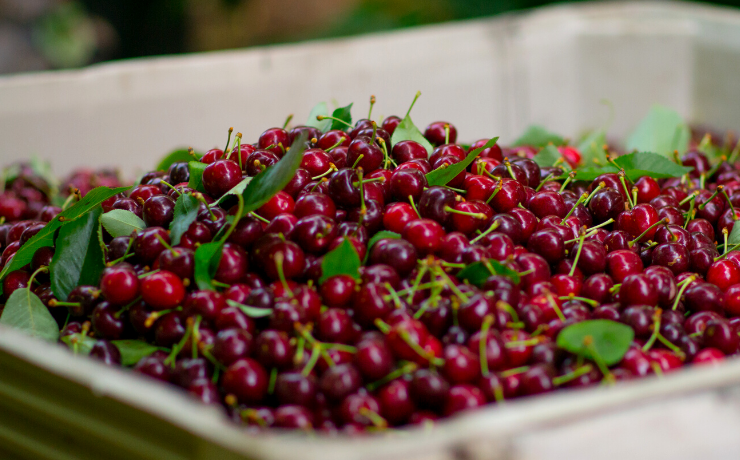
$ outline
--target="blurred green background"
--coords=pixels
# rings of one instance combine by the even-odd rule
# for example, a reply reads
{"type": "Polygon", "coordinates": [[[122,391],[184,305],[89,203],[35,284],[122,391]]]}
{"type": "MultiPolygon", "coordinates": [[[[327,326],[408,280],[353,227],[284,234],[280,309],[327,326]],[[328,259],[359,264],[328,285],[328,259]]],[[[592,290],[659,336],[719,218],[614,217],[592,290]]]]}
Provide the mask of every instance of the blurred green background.
{"type": "MultiPolygon", "coordinates": [[[[226,0],[0,0],[0,73],[8,73],[79,67],[107,60],[235,48],[320,38],[344,36],[493,15],[551,4],[569,2],[547,0],[226,0]]],[[[740,0],[725,0],[710,3],[734,6],[740,5],[740,0]]]]}

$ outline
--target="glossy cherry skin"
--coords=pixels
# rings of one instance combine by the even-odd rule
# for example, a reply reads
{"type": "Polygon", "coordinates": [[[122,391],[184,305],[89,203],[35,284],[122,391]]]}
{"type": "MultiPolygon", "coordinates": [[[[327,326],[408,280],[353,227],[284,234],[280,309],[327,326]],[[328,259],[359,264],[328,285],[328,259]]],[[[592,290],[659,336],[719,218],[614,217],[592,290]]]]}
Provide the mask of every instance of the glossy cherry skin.
{"type": "Polygon", "coordinates": [[[602,189],[595,193],[589,202],[589,210],[592,212],[595,222],[601,223],[611,218],[613,219],[617,219],[620,213],[624,211],[624,199],[620,193],[611,189],[602,189]]]}
{"type": "Polygon", "coordinates": [[[704,342],[704,346],[718,349],[727,355],[734,354],[740,345],[740,339],[735,328],[726,321],[722,320],[714,319],[707,322],[703,336],[704,342]]]}
{"type": "Polygon", "coordinates": [[[663,243],[653,248],[652,259],[653,264],[667,267],[676,275],[677,275],[688,270],[690,261],[688,251],[686,246],[676,243],[663,243]]]}
{"type": "Polygon", "coordinates": [[[643,264],[638,254],[636,254],[629,250],[617,250],[608,254],[606,259],[607,263],[607,270],[609,274],[616,283],[620,283],[629,275],[639,273],[643,270],[643,264]]]}
{"type": "Polygon", "coordinates": [[[623,306],[638,305],[657,305],[659,298],[658,292],[655,290],[650,278],[645,274],[639,273],[629,275],[625,277],[619,290],[620,296],[620,301],[623,306]]]}
{"type": "Polygon", "coordinates": [[[648,176],[644,176],[636,180],[634,185],[637,189],[637,203],[648,203],[655,198],[660,194],[660,188],[656,180],[648,176]]]}
{"type": "Polygon", "coordinates": [[[139,294],[139,280],[135,272],[128,268],[124,267],[112,267],[105,270],[102,277],[100,286],[103,294],[109,302],[114,305],[122,306],[127,304],[134,300],[139,294]]]}
{"type": "Polygon", "coordinates": [[[434,253],[439,249],[442,239],[445,235],[445,232],[441,225],[435,221],[430,219],[415,219],[406,224],[402,232],[403,238],[411,242],[414,246],[419,256],[423,256],[434,253]]]}
{"type": "Polygon", "coordinates": [[[733,260],[727,259],[723,259],[715,262],[709,267],[705,277],[706,281],[715,285],[724,291],[725,291],[731,286],[740,282],[740,268],[733,260]]]}
{"type": "Polygon", "coordinates": [[[537,231],[530,237],[527,246],[528,250],[541,256],[550,263],[555,263],[561,260],[565,257],[565,248],[563,239],[557,232],[551,229],[547,229],[545,230],[537,231]]]}
{"type": "Polygon", "coordinates": [[[164,310],[173,308],[179,305],[185,297],[185,288],[181,279],[174,273],[164,270],[160,271],[145,277],[141,280],[140,287],[141,296],[146,303],[156,310],[164,310]]]}
{"type": "Polygon", "coordinates": [[[236,162],[229,160],[217,160],[206,167],[203,173],[203,185],[207,192],[213,197],[218,198],[235,186],[242,180],[242,170],[236,162]]]}
{"type": "Polygon", "coordinates": [[[438,121],[432,123],[425,128],[424,137],[435,146],[444,144],[448,142],[451,143],[455,143],[457,138],[457,131],[453,124],[443,121],[438,121]],[[449,135],[446,134],[449,130],[449,135]]]}
{"type": "Polygon", "coordinates": [[[224,373],[221,380],[222,387],[227,394],[233,394],[241,402],[247,404],[254,404],[258,403],[263,399],[267,392],[268,386],[268,375],[264,368],[255,360],[248,358],[242,358],[230,365],[224,373]]]}

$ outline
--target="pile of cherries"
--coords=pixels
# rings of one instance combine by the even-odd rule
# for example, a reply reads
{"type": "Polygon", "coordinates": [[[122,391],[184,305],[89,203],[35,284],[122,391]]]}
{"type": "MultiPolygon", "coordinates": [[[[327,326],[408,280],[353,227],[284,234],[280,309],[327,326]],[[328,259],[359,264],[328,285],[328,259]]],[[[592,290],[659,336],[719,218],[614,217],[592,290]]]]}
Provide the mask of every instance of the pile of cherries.
{"type": "MultiPolygon", "coordinates": [[[[447,184],[429,186],[426,173],[464,161],[469,152],[486,144],[485,138],[467,147],[457,143],[456,127],[446,122],[431,123],[423,133],[433,152],[414,140],[390,141],[401,119],[391,115],[378,126],[366,118],[345,129],[323,132],[311,127],[267,129],[255,143],[208,151],[199,161],[208,165],[201,176],[205,194],[191,189],[189,162],[174,162],[167,171],[150,171],[129,192],[104,201],[102,210],[125,209],[142,218],[148,227],[129,236],[104,235],[108,264],[97,286],[77,286],[64,302],[54,298],[47,274],[39,273],[31,287],[58,320],[63,336],[94,338],[90,354],[113,366],[122,358],[112,340],[141,339],[159,348],[132,366],[135,372],[181,387],[204,402],[222,406],[229,417],[252,430],[273,427],[353,433],[431,422],[472,408],[534,394],[668,372],[690,363],[718,362],[737,353],[740,342],[740,253],[720,244],[740,214],[740,163],[712,162],[694,146],[679,160],[694,169],[684,177],[656,180],[645,175],[632,183],[621,173],[604,174],[589,183],[574,181],[565,165],[577,166],[581,156],[574,147],[560,146],[563,164],[541,168],[532,158],[539,149],[489,147],[447,184]],[[288,185],[260,208],[240,219],[223,247],[211,289],[199,290],[194,278],[196,248],[213,240],[237,210],[233,197],[214,203],[243,179],[275,165],[303,133],[309,136],[301,165],[288,185]],[[608,368],[557,347],[556,338],[563,327],[589,319],[610,319],[632,327],[635,340],[620,362],[608,368]],[[364,263],[356,278],[347,273],[322,279],[322,258],[348,240],[364,263]],[[201,202],[197,217],[174,246],[168,231],[179,194],[194,194],[201,202]],[[493,261],[505,269],[477,286],[456,276],[467,266],[493,261]]],[[[0,196],[0,266],[62,209],[50,204],[43,180],[25,165],[0,196]]],[[[41,248],[28,268],[10,273],[3,281],[4,298],[29,283],[30,273],[51,262],[54,248],[41,248]]],[[[113,174],[81,172],[66,182],[81,196],[94,185],[119,185],[113,174]]]]}

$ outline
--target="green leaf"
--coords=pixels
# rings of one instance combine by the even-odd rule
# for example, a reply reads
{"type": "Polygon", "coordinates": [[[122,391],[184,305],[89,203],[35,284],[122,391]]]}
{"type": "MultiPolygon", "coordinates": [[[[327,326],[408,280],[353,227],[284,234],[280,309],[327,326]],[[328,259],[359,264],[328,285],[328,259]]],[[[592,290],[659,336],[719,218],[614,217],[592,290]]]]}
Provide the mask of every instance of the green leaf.
{"type": "Polygon", "coordinates": [[[307,122],[305,124],[306,126],[318,128],[321,132],[327,132],[331,128],[333,120],[329,119],[317,120],[317,116],[329,116],[328,107],[325,102],[319,102],[311,111],[308,118],[307,122]]]}
{"type": "Polygon", "coordinates": [[[131,211],[118,209],[114,209],[100,216],[100,222],[109,234],[114,237],[125,236],[129,236],[133,232],[142,230],[147,227],[144,221],[131,211]]]}
{"type": "Polygon", "coordinates": [[[61,341],[67,345],[75,354],[89,355],[93,347],[97,343],[98,339],[78,333],[72,333],[74,334],[67,335],[61,338],[61,341]]]}
{"type": "Polygon", "coordinates": [[[170,236],[172,246],[178,245],[182,236],[196,219],[200,209],[200,202],[191,194],[182,193],[177,199],[174,210],[173,219],[169,226],[170,236]]]}
{"type": "Polygon", "coordinates": [[[520,284],[520,276],[517,271],[496,260],[489,259],[486,264],[481,261],[473,263],[464,268],[457,274],[457,278],[470,281],[468,282],[480,288],[491,275],[500,275],[510,278],[514,284],[520,284]]]}
{"type": "Polygon", "coordinates": [[[604,130],[596,130],[587,134],[579,143],[577,148],[581,155],[581,164],[587,167],[590,167],[596,164],[607,165],[606,154],[603,147],[606,143],[606,136],[604,130]]]}
{"type": "Polygon", "coordinates": [[[188,166],[190,175],[189,179],[188,186],[194,190],[201,192],[205,192],[202,182],[202,178],[204,170],[208,165],[203,163],[199,161],[189,161],[188,166]]]}
{"type": "Polygon", "coordinates": [[[654,153],[646,152],[636,152],[615,158],[614,161],[619,168],[611,164],[606,165],[598,168],[585,168],[578,170],[575,180],[592,181],[602,174],[619,172],[620,168],[624,169],[626,175],[629,180],[634,181],[643,176],[648,176],[657,179],[679,177],[691,171],[692,168],[678,165],[666,157],[654,153]]]}
{"type": "MultiPolygon", "coordinates": [[[[92,190],[84,196],[81,200],[62,212],[53,219],[39,232],[22,246],[0,273],[0,280],[4,279],[8,273],[21,268],[31,262],[33,256],[38,249],[42,247],[54,246],[54,235],[57,229],[62,225],[62,221],[67,222],[77,219],[96,207],[109,198],[117,194],[127,190],[131,187],[121,187],[112,189],[107,187],[99,187],[92,190]]],[[[0,289],[2,289],[2,284],[0,284],[0,289]]]]}
{"type": "Polygon", "coordinates": [[[247,185],[242,195],[244,199],[244,209],[243,213],[246,214],[259,208],[285,187],[291,181],[300,165],[302,160],[306,144],[306,134],[302,133],[293,143],[281,160],[256,175],[247,185]]]}
{"type": "Polygon", "coordinates": [[[381,230],[371,237],[368,243],[366,252],[365,263],[369,257],[370,251],[377,242],[382,239],[397,239],[402,238],[400,234],[390,231],[385,230],[381,230]]]}
{"type": "Polygon", "coordinates": [[[59,338],[59,328],[55,320],[49,311],[36,294],[32,293],[29,288],[19,288],[14,291],[8,299],[0,317],[0,324],[14,328],[35,337],[41,338],[55,343],[59,338]]]}
{"type": "Polygon", "coordinates": [[[532,159],[541,167],[550,167],[554,166],[555,162],[561,159],[563,157],[555,146],[551,144],[546,146],[539,151],[532,159]]]}
{"type": "Polygon", "coordinates": [[[464,160],[446,167],[442,167],[434,170],[425,175],[429,186],[442,186],[446,184],[469,166],[473,161],[483,150],[491,147],[496,144],[498,137],[494,137],[481,147],[474,150],[468,154],[464,160]]]}
{"type": "MultiPolygon", "coordinates": [[[[345,122],[350,125],[352,124],[351,109],[353,104],[352,103],[347,106],[335,109],[333,112],[332,117],[336,118],[345,122]]],[[[331,126],[331,130],[339,129],[344,131],[349,127],[341,122],[335,120],[331,120],[332,122],[331,126]]],[[[295,145],[295,142],[292,143],[295,145]]]]}
{"type": "Polygon", "coordinates": [[[102,208],[98,207],[78,220],[63,224],[56,239],[56,249],[49,268],[51,279],[51,288],[57,298],[65,301],[70,291],[80,285],[97,285],[104,267],[104,255],[99,244],[97,233],[98,227],[98,221],[102,213],[102,208]]]}
{"type": "Polygon", "coordinates": [[[218,199],[215,203],[218,204],[222,203],[227,197],[232,196],[237,196],[243,194],[246,188],[253,178],[251,177],[246,177],[240,181],[240,182],[218,199]]]}
{"type": "MultiPolygon", "coordinates": [[[[409,115],[406,115],[396,128],[391,138],[391,144],[394,145],[401,141],[408,140],[414,141],[422,145],[430,156],[433,151],[433,147],[429,141],[424,137],[422,133],[414,124],[409,115]]],[[[389,150],[392,146],[388,146],[389,150]]]]}
{"type": "Polygon", "coordinates": [[[565,140],[560,136],[554,133],[548,131],[542,127],[537,125],[533,125],[528,127],[524,134],[517,139],[511,146],[525,146],[544,147],[551,143],[557,146],[565,144],[565,140]]]}
{"type": "Polygon", "coordinates": [[[355,279],[359,279],[359,269],[362,264],[358,254],[352,243],[348,239],[344,239],[342,243],[331,251],[324,255],[322,263],[322,274],[319,280],[319,284],[323,284],[326,279],[338,275],[348,275],[355,279]]]}
{"type": "Polygon", "coordinates": [[[740,244],[740,225],[735,225],[733,222],[733,227],[731,231],[728,236],[728,247],[731,247],[740,244]]]}
{"type": "Polygon", "coordinates": [[[461,280],[467,280],[471,284],[480,288],[491,275],[491,273],[484,263],[480,261],[468,265],[457,274],[457,278],[461,280]]]}
{"type": "Polygon", "coordinates": [[[197,248],[194,255],[195,263],[194,276],[197,286],[202,290],[215,290],[212,284],[213,277],[217,270],[222,253],[223,242],[211,242],[202,245],[197,248]]]}
{"type": "Polygon", "coordinates": [[[246,305],[227,299],[227,303],[229,306],[238,308],[247,316],[253,318],[259,318],[268,316],[272,314],[273,309],[269,308],[262,308],[254,307],[246,305]]]}
{"type": "Polygon", "coordinates": [[[593,360],[600,359],[608,366],[619,363],[629,348],[634,336],[634,332],[631,327],[611,320],[600,319],[596,320],[587,320],[565,327],[557,336],[557,346],[570,352],[593,360]],[[587,337],[591,337],[591,347],[586,346],[587,337]]]}
{"type": "MultiPolygon", "coordinates": [[[[178,149],[171,152],[163,158],[161,159],[156,168],[157,171],[167,171],[172,164],[180,162],[188,162],[193,160],[193,156],[189,153],[188,149],[178,149]]],[[[200,153],[194,152],[197,159],[200,159],[203,155],[200,153]]]]}
{"type": "Polygon", "coordinates": [[[628,151],[643,151],[654,152],[670,158],[675,150],[684,153],[687,149],[690,138],[690,130],[688,126],[678,113],[670,108],[659,105],[654,105],[626,141],[626,147],[628,151]]]}
{"type": "Polygon", "coordinates": [[[140,340],[114,340],[110,342],[117,347],[121,355],[121,364],[124,366],[132,366],[138,363],[143,358],[152,354],[160,348],[140,340]]]}

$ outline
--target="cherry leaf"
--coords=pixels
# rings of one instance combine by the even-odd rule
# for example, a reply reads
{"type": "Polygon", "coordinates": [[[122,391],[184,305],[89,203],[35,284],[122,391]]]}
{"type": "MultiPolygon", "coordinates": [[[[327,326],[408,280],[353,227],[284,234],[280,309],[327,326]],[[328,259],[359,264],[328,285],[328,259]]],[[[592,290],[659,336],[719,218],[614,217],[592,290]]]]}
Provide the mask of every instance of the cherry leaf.
{"type": "MultiPolygon", "coordinates": [[[[6,264],[0,273],[0,280],[4,279],[8,273],[21,268],[30,263],[36,251],[42,247],[49,247],[54,245],[54,236],[58,228],[65,222],[74,221],[89,212],[107,199],[130,188],[131,187],[121,187],[112,189],[107,187],[97,187],[86,194],[82,199],[59,214],[53,219],[33,237],[26,242],[13,256],[10,262],[6,264]]],[[[0,289],[2,289],[2,284],[0,284],[0,289]]]]}
{"type": "Polygon", "coordinates": [[[55,342],[59,339],[59,328],[55,320],[47,308],[42,302],[37,295],[31,292],[29,288],[18,288],[10,296],[7,301],[0,317],[0,323],[36,337],[55,342]]]}
{"type": "Polygon", "coordinates": [[[584,136],[578,144],[577,148],[581,155],[581,164],[587,167],[590,167],[594,165],[607,165],[606,154],[603,147],[606,143],[606,136],[604,130],[595,130],[584,136]]]}
{"type": "MultiPolygon", "coordinates": [[[[157,171],[167,171],[172,164],[180,162],[188,162],[193,160],[193,157],[190,153],[188,149],[178,149],[171,152],[161,159],[156,168],[157,171]]],[[[202,153],[194,152],[197,159],[201,159],[199,158],[202,157],[202,153]]]]}
{"type": "Polygon", "coordinates": [[[93,346],[97,343],[98,339],[78,333],[74,333],[72,334],[66,335],[60,339],[64,343],[76,354],[89,355],[92,350],[93,346]]]}
{"type": "MultiPolygon", "coordinates": [[[[351,109],[353,104],[352,103],[347,106],[335,109],[333,112],[332,117],[341,120],[345,122],[350,126],[352,122],[351,109]]],[[[345,130],[349,127],[342,122],[335,120],[331,120],[331,130],[339,129],[340,130],[345,130]]],[[[295,145],[295,140],[292,144],[295,145]]]]}
{"type": "Polygon", "coordinates": [[[194,278],[197,285],[201,290],[215,290],[212,281],[218,267],[222,253],[223,242],[216,241],[203,244],[196,249],[194,256],[194,278]]]}
{"type": "Polygon", "coordinates": [[[272,314],[273,309],[269,308],[264,308],[254,307],[242,304],[232,300],[225,300],[229,306],[238,308],[247,316],[253,318],[259,318],[268,316],[272,314]]]}
{"type": "Polygon", "coordinates": [[[100,222],[109,234],[114,237],[125,236],[129,236],[132,232],[139,231],[147,227],[144,221],[131,211],[118,209],[114,209],[100,216],[100,222]]]}
{"type": "Polygon", "coordinates": [[[541,149],[532,159],[536,163],[541,167],[550,167],[554,166],[556,162],[562,158],[562,156],[558,150],[554,145],[550,144],[541,149]]]}
{"type": "Polygon", "coordinates": [[[731,247],[740,244],[740,225],[736,225],[733,223],[732,229],[729,234],[728,237],[728,247],[731,247]]]}
{"type": "Polygon", "coordinates": [[[397,239],[402,238],[400,234],[391,231],[385,230],[381,230],[376,233],[369,241],[367,245],[367,249],[364,262],[366,262],[369,257],[370,251],[377,242],[382,239],[397,239]]]}
{"type": "Polygon", "coordinates": [[[183,234],[187,231],[191,224],[195,221],[200,210],[200,202],[191,194],[183,193],[177,199],[174,210],[173,218],[169,228],[172,247],[178,245],[183,234]]]}
{"type": "MultiPolygon", "coordinates": [[[[414,141],[422,145],[430,156],[433,151],[433,147],[429,141],[424,136],[420,130],[416,127],[411,119],[410,115],[406,115],[404,118],[395,129],[391,138],[391,144],[394,145],[401,141],[408,140],[414,141]]],[[[388,146],[389,150],[392,146],[388,146]]]]}
{"type": "Polygon", "coordinates": [[[320,115],[325,116],[329,115],[328,107],[325,102],[319,102],[311,111],[309,115],[308,119],[305,125],[310,127],[314,127],[318,129],[323,132],[327,132],[331,128],[333,120],[329,119],[318,120],[316,117],[320,115]]]}
{"type": "Polygon", "coordinates": [[[199,161],[190,161],[188,164],[189,171],[190,177],[189,175],[188,187],[194,190],[201,192],[205,192],[202,182],[202,178],[204,170],[208,165],[199,161]]]}
{"type": "Polygon", "coordinates": [[[478,287],[482,286],[491,274],[489,270],[483,262],[479,261],[468,265],[457,274],[457,278],[461,280],[467,280],[471,284],[478,287]]]}
{"type": "Polygon", "coordinates": [[[617,166],[610,164],[597,168],[587,168],[579,169],[575,179],[579,180],[592,181],[602,174],[619,172],[620,168],[625,170],[625,174],[629,180],[634,181],[644,176],[648,176],[657,179],[679,177],[693,170],[689,167],[680,166],[664,156],[649,152],[636,152],[615,158],[614,162],[617,166]]]}
{"type": "Polygon", "coordinates": [[[97,233],[98,227],[98,221],[102,213],[102,208],[98,207],[81,218],[75,221],[63,224],[56,239],[56,249],[49,268],[51,280],[51,287],[54,294],[59,300],[66,300],[69,292],[79,285],[97,285],[105,267],[104,254],[100,246],[97,233]]]}
{"type": "Polygon", "coordinates": [[[442,167],[434,170],[425,175],[429,186],[443,186],[445,185],[468,167],[479,154],[484,150],[491,147],[496,144],[498,137],[494,137],[488,141],[485,145],[470,152],[465,159],[458,163],[452,164],[446,167],[442,167]]]}
{"type": "Polygon", "coordinates": [[[683,154],[687,149],[690,137],[690,129],[679,113],[672,109],[659,105],[654,105],[626,141],[626,147],[628,151],[644,151],[653,152],[666,157],[671,157],[676,149],[683,154]]]}
{"type": "Polygon", "coordinates": [[[558,347],[593,360],[601,359],[606,365],[610,366],[619,363],[629,348],[635,335],[632,328],[624,324],[609,320],[598,319],[596,320],[586,320],[566,327],[557,335],[557,343],[558,347]]]}
{"type": "Polygon", "coordinates": [[[242,194],[244,201],[244,208],[243,213],[246,214],[259,208],[285,187],[291,181],[294,176],[296,171],[300,166],[306,146],[307,134],[302,132],[293,142],[292,145],[280,161],[262,171],[249,181],[242,194]]]}
{"type": "Polygon", "coordinates": [[[121,356],[121,364],[124,366],[133,366],[139,362],[143,358],[152,354],[160,348],[140,340],[114,340],[110,342],[117,347],[121,356]]]}
{"type": "Polygon", "coordinates": [[[324,255],[321,266],[322,270],[322,274],[319,280],[319,284],[323,284],[328,278],[338,275],[348,275],[355,279],[359,279],[359,269],[362,264],[358,254],[352,243],[348,239],[344,239],[342,243],[331,251],[324,255]]]}
{"type": "Polygon", "coordinates": [[[548,131],[542,127],[537,125],[531,125],[516,141],[512,142],[512,146],[525,146],[544,147],[549,144],[553,144],[557,146],[565,144],[565,140],[560,136],[554,133],[548,131]]]}

